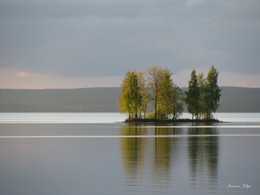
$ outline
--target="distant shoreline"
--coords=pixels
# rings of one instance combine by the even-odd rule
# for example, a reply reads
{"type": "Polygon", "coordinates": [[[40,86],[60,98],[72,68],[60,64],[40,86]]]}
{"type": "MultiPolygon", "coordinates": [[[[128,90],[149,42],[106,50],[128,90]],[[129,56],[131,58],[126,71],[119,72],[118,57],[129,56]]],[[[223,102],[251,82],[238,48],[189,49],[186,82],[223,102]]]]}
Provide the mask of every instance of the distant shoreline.
{"type": "MultiPolygon", "coordinates": [[[[121,91],[121,87],[117,87],[113,88],[96,88],[74,89],[49,89],[44,90],[6,89],[0,89],[0,112],[76,112],[119,112],[119,109],[116,103],[121,91]]],[[[245,112],[256,113],[260,112],[260,88],[222,87],[222,95],[220,101],[220,105],[217,112],[226,112],[230,113],[239,112],[237,113],[245,112]]],[[[186,110],[183,112],[187,112],[187,108],[186,110]]]]}

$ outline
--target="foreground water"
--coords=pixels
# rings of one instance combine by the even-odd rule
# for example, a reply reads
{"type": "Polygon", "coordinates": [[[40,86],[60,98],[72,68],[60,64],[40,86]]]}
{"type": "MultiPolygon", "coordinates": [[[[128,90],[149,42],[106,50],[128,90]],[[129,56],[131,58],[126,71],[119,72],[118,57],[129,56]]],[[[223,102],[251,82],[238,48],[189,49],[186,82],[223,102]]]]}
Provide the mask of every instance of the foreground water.
{"type": "MultiPolygon", "coordinates": [[[[12,120],[3,117],[4,112],[1,116],[0,133],[0,194],[56,194],[152,194],[260,194],[260,156],[259,152],[260,146],[260,124],[257,120],[259,115],[248,117],[257,119],[249,123],[245,113],[245,120],[243,121],[242,113],[237,117],[229,115],[229,119],[234,118],[233,122],[210,124],[197,124],[185,123],[173,125],[167,124],[128,125],[120,123],[90,123],[66,124],[54,124],[53,116],[59,116],[44,114],[44,122],[39,122],[39,114],[29,115],[38,119],[32,123],[32,120],[27,121],[23,118],[12,120]]],[[[73,120],[64,113],[67,117],[67,122],[73,120]]],[[[109,120],[116,117],[108,114],[109,120]]],[[[74,118],[79,118],[82,114],[77,117],[75,113],[74,118]]],[[[106,117],[102,113],[99,117],[106,117]]]]}

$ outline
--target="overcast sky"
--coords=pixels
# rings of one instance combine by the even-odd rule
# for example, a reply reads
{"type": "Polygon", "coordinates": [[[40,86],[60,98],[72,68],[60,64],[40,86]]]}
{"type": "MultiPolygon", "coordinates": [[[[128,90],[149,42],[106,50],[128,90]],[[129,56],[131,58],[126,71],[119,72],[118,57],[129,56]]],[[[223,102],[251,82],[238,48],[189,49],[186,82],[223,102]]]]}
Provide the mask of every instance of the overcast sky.
{"type": "Polygon", "coordinates": [[[169,68],[173,73],[174,81],[181,86],[187,86],[191,70],[195,68],[198,72],[202,71],[207,72],[213,64],[219,72],[219,84],[228,86],[260,87],[260,0],[254,0],[122,0],[0,0],[0,88],[64,88],[108,86],[119,86],[122,78],[127,70],[141,69],[145,70],[152,65],[159,65],[169,68]]]}

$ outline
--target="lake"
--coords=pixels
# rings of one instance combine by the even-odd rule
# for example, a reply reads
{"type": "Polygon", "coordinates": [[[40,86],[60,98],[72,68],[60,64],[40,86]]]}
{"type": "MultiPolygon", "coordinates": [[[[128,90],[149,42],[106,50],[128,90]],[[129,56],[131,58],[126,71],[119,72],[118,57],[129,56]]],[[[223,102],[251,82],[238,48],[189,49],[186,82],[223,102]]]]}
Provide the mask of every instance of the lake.
{"type": "MultiPolygon", "coordinates": [[[[115,122],[124,120],[125,116],[115,113],[0,113],[0,194],[25,195],[35,194],[44,195],[58,195],[119,194],[133,195],[146,194],[255,194],[260,194],[260,113],[218,113],[214,116],[223,121],[229,121],[224,123],[198,124],[187,123],[167,124],[155,124],[151,123],[140,125],[131,125],[115,122]]],[[[188,113],[183,116],[188,117],[188,113]]]]}

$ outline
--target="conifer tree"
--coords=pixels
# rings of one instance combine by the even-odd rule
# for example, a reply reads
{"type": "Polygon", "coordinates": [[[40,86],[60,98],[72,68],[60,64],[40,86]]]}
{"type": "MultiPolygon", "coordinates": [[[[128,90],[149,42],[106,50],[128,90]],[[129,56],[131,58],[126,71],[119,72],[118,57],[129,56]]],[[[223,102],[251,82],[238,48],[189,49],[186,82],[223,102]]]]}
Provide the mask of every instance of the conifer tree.
{"type": "Polygon", "coordinates": [[[195,68],[191,73],[191,78],[189,82],[188,91],[185,92],[186,96],[185,101],[187,105],[188,111],[189,112],[192,114],[192,118],[193,120],[195,115],[197,120],[198,119],[199,109],[199,97],[200,99],[199,93],[199,89],[197,79],[196,72],[195,68]]]}
{"type": "Polygon", "coordinates": [[[197,76],[199,91],[199,117],[200,119],[204,119],[207,118],[206,115],[207,112],[205,103],[206,99],[205,99],[207,94],[205,93],[207,93],[206,84],[206,80],[204,79],[204,75],[205,74],[201,73],[197,76]]]}
{"type": "Polygon", "coordinates": [[[214,68],[213,64],[209,72],[208,73],[206,83],[205,98],[204,105],[205,103],[206,114],[206,118],[208,119],[212,118],[212,113],[216,111],[219,105],[219,101],[221,94],[221,90],[218,85],[218,71],[214,68]]]}
{"type": "Polygon", "coordinates": [[[140,108],[141,104],[141,97],[139,89],[138,80],[137,76],[135,72],[133,72],[130,74],[130,78],[127,83],[128,93],[129,98],[130,102],[129,102],[132,114],[134,118],[137,118],[138,116],[138,109],[140,108]]]}

